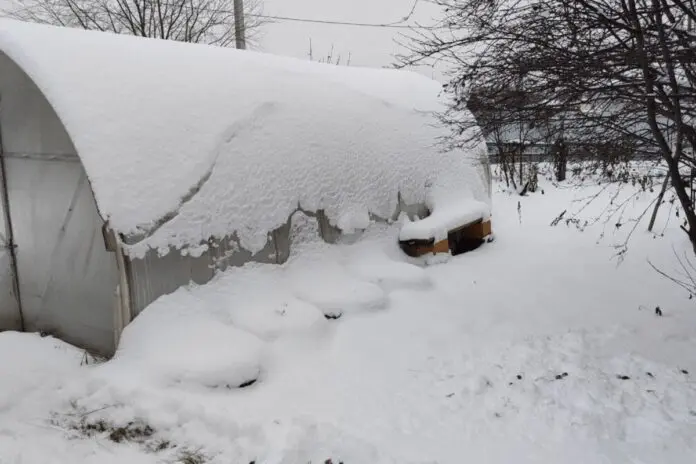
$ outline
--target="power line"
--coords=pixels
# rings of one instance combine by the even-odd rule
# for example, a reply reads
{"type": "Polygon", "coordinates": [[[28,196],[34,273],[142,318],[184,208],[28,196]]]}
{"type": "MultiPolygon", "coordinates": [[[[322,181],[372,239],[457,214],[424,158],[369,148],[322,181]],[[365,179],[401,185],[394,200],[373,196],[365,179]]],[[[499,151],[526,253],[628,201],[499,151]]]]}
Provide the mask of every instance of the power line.
{"type": "Polygon", "coordinates": [[[430,27],[417,25],[413,26],[409,25],[384,23],[381,24],[377,23],[368,23],[350,22],[326,20],[291,17],[270,15],[254,14],[247,14],[247,16],[265,19],[283,21],[309,23],[333,25],[337,25],[359,27],[386,28],[403,29],[433,29],[430,27]]]}
{"type": "Polygon", "coordinates": [[[292,17],[273,15],[247,13],[246,16],[255,17],[272,20],[294,22],[321,24],[349,26],[356,27],[386,28],[403,29],[412,29],[416,28],[425,29],[430,29],[430,27],[415,25],[416,26],[403,24],[412,19],[420,0],[415,0],[407,15],[397,21],[386,23],[370,23],[330,20],[292,17]]]}

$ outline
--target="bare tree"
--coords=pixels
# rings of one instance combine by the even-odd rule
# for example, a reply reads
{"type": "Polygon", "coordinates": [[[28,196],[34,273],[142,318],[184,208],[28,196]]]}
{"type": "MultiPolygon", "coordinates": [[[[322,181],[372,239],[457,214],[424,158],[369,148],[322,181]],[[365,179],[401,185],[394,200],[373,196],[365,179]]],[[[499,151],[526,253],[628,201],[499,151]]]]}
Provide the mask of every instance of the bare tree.
{"type": "MultiPolygon", "coordinates": [[[[14,6],[2,12],[7,16],[25,21],[148,37],[186,42],[203,43],[227,47],[234,45],[235,40],[233,0],[15,0],[14,6]]],[[[253,40],[263,22],[262,15],[262,0],[245,0],[245,27],[248,39],[253,40]]]]}
{"type": "Polygon", "coordinates": [[[478,124],[482,127],[485,136],[493,152],[494,160],[499,167],[506,185],[520,191],[524,189],[528,173],[531,169],[525,170],[525,158],[529,145],[534,143],[537,135],[533,124],[529,124],[522,111],[517,111],[525,104],[521,101],[530,96],[517,90],[503,89],[495,90],[495,95],[491,94],[492,87],[484,89],[475,89],[471,94],[467,102],[467,107],[474,115],[478,124]]]}
{"type": "Polygon", "coordinates": [[[696,141],[696,35],[692,26],[696,19],[693,0],[489,0],[434,0],[446,13],[439,27],[414,33],[410,43],[411,53],[401,58],[404,65],[423,64],[435,60],[446,61],[452,69],[447,89],[452,99],[451,109],[442,118],[453,127],[453,143],[464,144],[457,135],[468,133],[463,128],[466,119],[461,117],[473,90],[484,91],[495,105],[501,89],[522,89],[534,98],[521,99],[508,113],[508,122],[523,116],[529,123],[542,123],[550,113],[557,122],[550,125],[568,146],[578,146],[607,163],[626,154],[643,154],[659,156],[666,167],[670,188],[681,205],[684,218],[683,227],[696,251],[696,225],[690,171],[695,168],[694,148],[696,141]]]}

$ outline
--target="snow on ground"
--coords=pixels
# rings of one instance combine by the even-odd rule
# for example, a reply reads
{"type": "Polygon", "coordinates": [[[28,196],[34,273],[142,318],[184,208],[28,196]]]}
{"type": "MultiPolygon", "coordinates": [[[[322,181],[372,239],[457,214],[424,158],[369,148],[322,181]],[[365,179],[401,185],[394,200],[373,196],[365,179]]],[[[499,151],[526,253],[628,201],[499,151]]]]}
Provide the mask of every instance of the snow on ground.
{"type": "MultiPolygon", "coordinates": [[[[556,187],[543,180],[541,191],[523,198],[499,188],[493,197],[495,242],[441,264],[424,267],[402,255],[395,245],[399,226],[377,228],[352,246],[329,246],[307,239],[300,253],[283,267],[256,265],[231,270],[205,286],[185,288],[156,302],[126,330],[121,348],[112,362],[82,366],[81,354],[51,339],[8,333],[0,334],[0,463],[125,463],[184,462],[243,463],[348,463],[691,463],[696,455],[696,312],[688,296],[650,269],[647,258],[668,271],[674,271],[673,247],[683,251],[686,241],[674,218],[657,239],[639,226],[620,265],[614,247],[631,230],[630,215],[646,208],[653,194],[642,194],[627,202],[623,218],[587,226],[581,233],[573,222],[548,225],[565,208],[580,210],[585,203],[571,200],[599,195],[597,202],[582,210],[589,219],[606,206],[616,189],[590,185],[578,189],[567,184],[556,187]],[[254,379],[254,385],[235,388],[254,379]],[[664,317],[654,315],[656,305],[664,317]]],[[[637,190],[629,184],[614,199],[616,206],[637,190]]]]}

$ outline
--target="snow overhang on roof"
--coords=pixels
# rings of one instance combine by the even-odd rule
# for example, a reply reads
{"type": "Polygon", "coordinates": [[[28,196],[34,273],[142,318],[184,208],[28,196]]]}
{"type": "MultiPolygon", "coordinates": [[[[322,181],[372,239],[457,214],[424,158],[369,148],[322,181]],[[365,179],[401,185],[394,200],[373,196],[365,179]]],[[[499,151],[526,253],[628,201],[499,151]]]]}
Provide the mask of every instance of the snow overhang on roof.
{"type": "Polygon", "coordinates": [[[167,249],[195,246],[212,237],[223,237],[236,233],[242,247],[253,252],[262,248],[270,231],[284,224],[298,205],[309,211],[324,210],[333,224],[345,230],[363,222],[372,214],[389,218],[397,208],[399,194],[407,204],[426,201],[426,186],[450,184],[472,198],[488,201],[486,184],[475,164],[485,142],[470,153],[440,150],[436,143],[448,130],[438,127],[432,113],[443,109],[440,84],[417,74],[394,70],[339,67],[246,51],[0,20],[0,49],[28,74],[51,103],[72,139],[91,182],[99,212],[114,230],[131,238],[130,254],[141,255],[149,248],[167,249]]]}

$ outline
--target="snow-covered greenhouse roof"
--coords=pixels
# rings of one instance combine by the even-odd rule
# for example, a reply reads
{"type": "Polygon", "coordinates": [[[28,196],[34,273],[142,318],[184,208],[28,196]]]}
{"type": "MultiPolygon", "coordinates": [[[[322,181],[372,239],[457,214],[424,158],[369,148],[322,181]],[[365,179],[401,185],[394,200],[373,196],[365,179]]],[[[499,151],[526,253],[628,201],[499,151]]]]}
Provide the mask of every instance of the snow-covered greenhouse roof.
{"type": "Polygon", "coordinates": [[[0,50],[24,70],[50,102],[69,134],[88,175],[100,213],[115,231],[137,239],[128,251],[138,255],[150,248],[187,247],[236,232],[242,247],[255,252],[264,246],[268,232],[286,223],[290,214],[300,206],[309,211],[324,210],[331,222],[344,230],[362,226],[371,214],[389,218],[397,208],[399,195],[407,204],[424,203],[440,189],[461,189],[463,195],[487,202],[487,188],[477,164],[485,143],[468,153],[441,150],[437,140],[448,131],[438,127],[432,112],[442,109],[441,85],[415,73],[394,70],[339,67],[253,52],[0,20],[0,50]]]}

